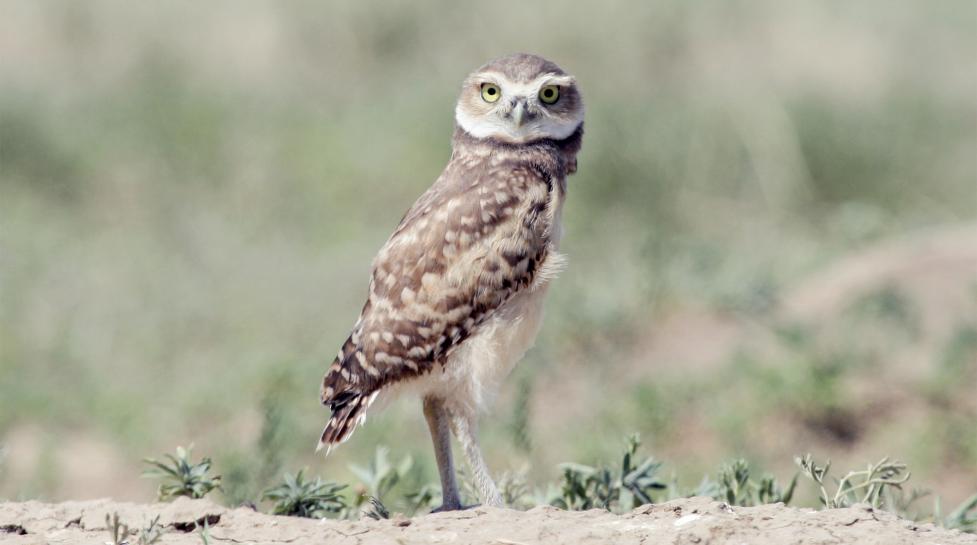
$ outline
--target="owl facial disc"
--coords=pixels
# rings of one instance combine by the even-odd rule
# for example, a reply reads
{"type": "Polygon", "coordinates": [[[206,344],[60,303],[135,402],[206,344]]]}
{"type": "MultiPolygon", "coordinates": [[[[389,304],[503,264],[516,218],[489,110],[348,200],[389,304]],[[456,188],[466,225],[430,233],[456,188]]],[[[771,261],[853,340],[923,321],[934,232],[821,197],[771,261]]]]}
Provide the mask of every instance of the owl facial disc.
{"type": "Polygon", "coordinates": [[[565,73],[556,64],[534,55],[519,54],[495,60],[477,70],[466,79],[455,110],[456,124],[474,138],[496,140],[511,144],[523,144],[545,139],[564,140],[573,134],[581,125],[584,115],[584,108],[574,77],[565,73]]]}

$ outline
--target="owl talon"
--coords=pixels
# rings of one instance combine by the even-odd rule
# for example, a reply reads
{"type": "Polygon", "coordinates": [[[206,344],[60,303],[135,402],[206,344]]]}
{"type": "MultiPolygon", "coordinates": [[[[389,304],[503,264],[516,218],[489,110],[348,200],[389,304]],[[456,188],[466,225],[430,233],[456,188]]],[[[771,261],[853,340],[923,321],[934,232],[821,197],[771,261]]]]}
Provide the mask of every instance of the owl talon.
{"type": "Polygon", "coordinates": [[[472,509],[480,506],[482,504],[475,504],[467,506],[464,506],[460,504],[455,505],[442,505],[438,507],[431,510],[429,514],[444,512],[456,511],[460,511],[472,509]]]}

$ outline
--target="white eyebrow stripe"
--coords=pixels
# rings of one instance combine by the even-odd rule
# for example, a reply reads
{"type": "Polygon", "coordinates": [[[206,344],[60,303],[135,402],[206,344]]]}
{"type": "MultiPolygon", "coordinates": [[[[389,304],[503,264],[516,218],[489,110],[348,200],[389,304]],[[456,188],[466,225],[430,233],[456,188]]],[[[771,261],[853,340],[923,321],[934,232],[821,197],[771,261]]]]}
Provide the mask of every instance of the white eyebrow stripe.
{"type": "Polygon", "coordinates": [[[482,72],[476,77],[484,79],[497,85],[501,88],[504,96],[534,96],[538,94],[540,89],[546,85],[555,85],[566,86],[571,85],[576,81],[572,76],[555,74],[551,73],[543,74],[528,82],[518,82],[512,81],[504,74],[497,72],[482,72]]]}

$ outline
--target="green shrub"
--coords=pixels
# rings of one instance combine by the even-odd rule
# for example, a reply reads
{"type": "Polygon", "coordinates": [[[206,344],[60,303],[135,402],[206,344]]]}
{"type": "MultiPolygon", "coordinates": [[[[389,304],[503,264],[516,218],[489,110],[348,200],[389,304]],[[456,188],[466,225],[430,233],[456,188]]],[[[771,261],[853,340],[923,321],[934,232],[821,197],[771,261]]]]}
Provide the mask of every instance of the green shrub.
{"type": "Polygon", "coordinates": [[[553,505],[566,509],[583,510],[594,508],[623,511],[629,510],[641,505],[653,502],[652,492],[666,489],[667,485],[658,478],[657,474],[662,464],[649,457],[636,464],[637,449],[640,445],[640,440],[636,434],[629,437],[627,449],[623,455],[619,473],[604,465],[595,467],[572,463],[565,463],[560,466],[563,472],[563,477],[560,495],[552,501],[553,505]]]}
{"type": "Polygon", "coordinates": [[[157,496],[160,501],[170,501],[182,495],[194,499],[202,498],[215,489],[221,490],[221,475],[213,476],[209,475],[212,463],[210,458],[206,457],[196,464],[191,461],[192,445],[186,449],[177,446],[176,455],[166,454],[167,462],[149,458],[143,460],[152,467],[143,473],[143,477],[157,478],[163,480],[158,489],[157,496]]]}
{"type": "Polygon", "coordinates": [[[276,486],[265,491],[262,499],[273,501],[272,514],[310,518],[321,518],[330,513],[340,513],[346,506],[345,498],[337,493],[348,486],[323,481],[318,477],[313,481],[308,481],[303,478],[303,469],[295,475],[285,473],[283,482],[276,486]]]}
{"type": "Polygon", "coordinates": [[[708,495],[731,505],[744,506],[751,506],[781,502],[788,505],[792,498],[797,482],[797,477],[796,473],[785,488],[781,487],[777,480],[772,475],[764,475],[758,481],[752,478],[749,465],[744,459],[737,459],[722,466],[717,476],[717,481],[704,480],[696,492],[699,495],[708,495]]]}

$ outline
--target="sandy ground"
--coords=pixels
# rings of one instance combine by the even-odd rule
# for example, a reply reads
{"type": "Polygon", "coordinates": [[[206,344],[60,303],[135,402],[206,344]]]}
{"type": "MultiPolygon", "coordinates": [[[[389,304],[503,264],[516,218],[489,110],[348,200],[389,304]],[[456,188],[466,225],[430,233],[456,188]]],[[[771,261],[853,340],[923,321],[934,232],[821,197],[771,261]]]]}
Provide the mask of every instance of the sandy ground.
{"type": "Polygon", "coordinates": [[[864,506],[826,511],[789,508],[779,504],[748,508],[731,507],[707,498],[692,498],[641,507],[622,516],[603,511],[569,512],[550,507],[539,507],[526,512],[480,507],[464,511],[378,521],[367,519],[356,521],[317,520],[264,515],[246,508],[228,509],[204,500],[179,500],[173,503],[144,505],[101,500],[52,504],[33,502],[0,504],[0,545],[54,544],[101,545],[111,539],[106,529],[105,514],[118,513],[121,520],[138,529],[158,514],[166,531],[159,544],[202,544],[201,536],[194,532],[195,522],[206,520],[210,523],[210,543],[261,544],[470,544],[516,545],[545,544],[711,544],[750,545],[779,544],[941,545],[977,543],[977,536],[914,523],[864,506]]]}

